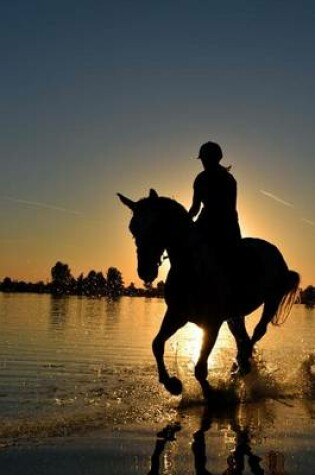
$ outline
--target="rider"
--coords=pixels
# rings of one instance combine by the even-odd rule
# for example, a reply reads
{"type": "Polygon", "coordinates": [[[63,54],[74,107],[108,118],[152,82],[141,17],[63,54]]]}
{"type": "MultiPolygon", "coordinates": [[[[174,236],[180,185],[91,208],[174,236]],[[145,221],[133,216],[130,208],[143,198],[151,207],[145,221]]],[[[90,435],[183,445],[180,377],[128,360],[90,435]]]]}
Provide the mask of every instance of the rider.
{"type": "Polygon", "coordinates": [[[193,218],[198,215],[202,205],[202,209],[197,219],[196,224],[201,231],[203,235],[207,236],[207,241],[215,247],[215,249],[224,251],[226,253],[237,245],[241,238],[241,234],[238,219],[238,215],[236,207],[237,197],[237,184],[235,179],[229,171],[230,167],[226,168],[219,163],[223,156],[221,148],[217,143],[209,141],[202,145],[197,158],[201,160],[205,170],[198,174],[194,182],[194,190],[192,204],[189,210],[190,217],[193,218]]]}

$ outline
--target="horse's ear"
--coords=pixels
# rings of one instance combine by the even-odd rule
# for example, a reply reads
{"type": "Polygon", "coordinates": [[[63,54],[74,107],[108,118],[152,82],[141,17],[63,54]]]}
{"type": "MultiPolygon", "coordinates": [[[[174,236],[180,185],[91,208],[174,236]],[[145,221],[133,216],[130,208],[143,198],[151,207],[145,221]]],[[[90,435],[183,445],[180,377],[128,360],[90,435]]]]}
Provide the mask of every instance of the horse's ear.
{"type": "Polygon", "coordinates": [[[158,194],[157,193],[154,189],[150,189],[149,196],[152,200],[152,198],[154,199],[158,198],[158,194]]]}
{"type": "Polygon", "coordinates": [[[117,193],[118,196],[121,202],[126,206],[133,211],[135,210],[136,203],[130,199],[126,197],[119,193],[117,193]]]}

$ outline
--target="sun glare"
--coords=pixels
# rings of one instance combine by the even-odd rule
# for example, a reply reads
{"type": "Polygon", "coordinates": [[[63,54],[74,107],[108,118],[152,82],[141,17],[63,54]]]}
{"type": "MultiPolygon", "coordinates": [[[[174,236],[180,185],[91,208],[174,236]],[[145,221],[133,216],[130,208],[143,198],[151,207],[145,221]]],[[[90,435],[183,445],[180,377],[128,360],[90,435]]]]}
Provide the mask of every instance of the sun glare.
{"type": "Polygon", "coordinates": [[[187,327],[187,332],[185,350],[186,356],[190,357],[190,358],[194,364],[196,364],[199,357],[203,336],[203,330],[200,328],[193,324],[188,324],[187,327]]]}
{"type": "MultiPolygon", "coordinates": [[[[188,323],[185,327],[178,332],[171,340],[171,345],[179,358],[183,358],[191,363],[192,366],[195,366],[199,358],[203,336],[203,330],[192,323],[188,323]]],[[[208,365],[209,369],[215,369],[219,370],[226,366],[226,359],[231,359],[231,365],[235,352],[235,344],[226,324],[223,324],[220,330],[215,346],[212,351],[208,360],[208,365]]]]}

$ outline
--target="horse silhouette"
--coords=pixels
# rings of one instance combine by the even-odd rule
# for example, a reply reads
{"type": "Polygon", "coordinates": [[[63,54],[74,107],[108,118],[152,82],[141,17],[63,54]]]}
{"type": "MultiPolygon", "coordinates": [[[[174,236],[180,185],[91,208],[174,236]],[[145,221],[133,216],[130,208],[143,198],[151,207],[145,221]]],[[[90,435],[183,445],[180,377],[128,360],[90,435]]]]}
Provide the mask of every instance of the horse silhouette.
{"type": "Polygon", "coordinates": [[[118,193],[120,199],[133,213],[129,228],[135,240],[137,249],[138,275],[145,282],[152,282],[157,276],[163,253],[166,249],[170,262],[170,268],[165,285],[165,299],[167,309],[159,331],[153,341],[152,346],[157,365],[159,380],[171,394],[178,395],[182,393],[182,382],[177,378],[169,375],[164,362],[164,352],[165,342],[178,330],[188,322],[193,322],[204,330],[203,340],[199,358],[195,367],[195,377],[199,381],[205,398],[211,397],[211,387],[207,381],[208,371],[207,361],[216,341],[222,323],[226,321],[236,341],[237,347],[237,363],[239,372],[244,375],[250,371],[250,362],[254,346],[266,333],[268,323],[272,322],[276,324],[285,319],[289,313],[294,302],[300,279],[298,273],[289,269],[279,250],[269,242],[253,238],[243,238],[234,253],[229,252],[225,256],[210,247],[203,236],[199,233],[185,208],[176,201],[166,197],[159,197],[155,190],[151,189],[148,197],[133,201],[118,193]],[[262,315],[250,339],[245,326],[245,316],[264,304],[262,315]]]}

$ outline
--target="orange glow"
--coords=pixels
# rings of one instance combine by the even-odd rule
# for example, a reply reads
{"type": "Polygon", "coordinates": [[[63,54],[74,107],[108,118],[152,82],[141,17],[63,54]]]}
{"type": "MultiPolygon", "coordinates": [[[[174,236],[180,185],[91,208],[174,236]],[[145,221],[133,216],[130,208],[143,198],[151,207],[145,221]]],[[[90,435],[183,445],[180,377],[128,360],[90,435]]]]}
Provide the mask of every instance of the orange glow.
{"type": "MultiPolygon", "coordinates": [[[[181,357],[187,358],[195,367],[199,357],[202,344],[203,334],[203,330],[192,323],[188,323],[183,329],[179,330],[175,336],[171,338],[170,342],[173,349],[181,357]],[[177,342],[182,341],[180,347],[177,347],[177,342]]],[[[235,355],[235,343],[231,334],[228,329],[227,324],[223,324],[221,328],[215,345],[208,360],[208,369],[214,369],[223,366],[221,360],[223,356],[226,357],[227,349],[229,354],[231,352],[230,364],[232,364],[232,360],[235,355]]]]}
{"type": "MultiPolygon", "coordinates": [[[[14,279],[29,280],[50,280],[50,268],[59,260],[68,263],[75,278],[82,272],[86,274],[93,269],[105,273],[110,266],[117,267],[122,273],[126,285],[132,282],[139,286],[143,286],[137,275],[136,249],[128,228],[131,214],[117,199],[114,190],[110,190],[101,203],[88,202],[76,205],[80,213],[76,215],[50,209],[34,209],[21,203],[5,202],[8,233],[1,241],[1,257],[0,280],[7,276],[14,279]]],[[[238,181],[238,207],[240,223],[243,236],[259,237],[275,244],[282,252],[290,268],[297,270],[301,274],[303,286],[315,283],[313,263],[315,259],[315,228],[310,220],[302,219],[306,214],[293,207],[286,206],[261,193],[259,189],[268,187],[256,185],[249,172],[236,169],[235,174],[238,181]]],[[[154,168],[145,179],[146,185],[140,187],[135,183],[131,185],[122,181],[116,189],[136,200],[146,195],[150,186],[155,187],[160,195],[173,197],[188,210],[192,197],[192,184],[195,176],[200,170],[200,164],[193,160],[187,160],[178,177],[178,182],[174,185],[174,174],[166,171],[157,178],[153,176],[154,168]]],[[[161,267],[157,281],[166,279],[170,263],[166,260],[161,267]]],[[[280,190],[276,194],[287,198],[280,190]]]]}

